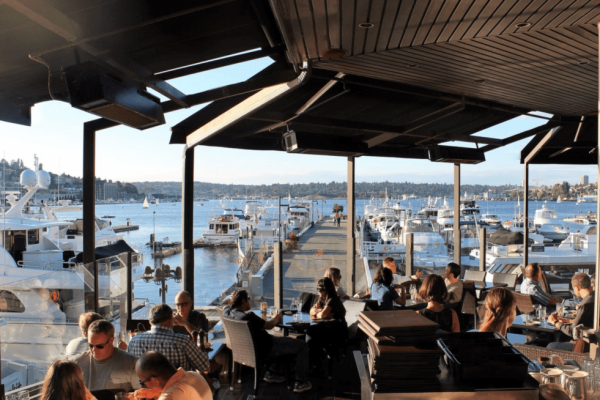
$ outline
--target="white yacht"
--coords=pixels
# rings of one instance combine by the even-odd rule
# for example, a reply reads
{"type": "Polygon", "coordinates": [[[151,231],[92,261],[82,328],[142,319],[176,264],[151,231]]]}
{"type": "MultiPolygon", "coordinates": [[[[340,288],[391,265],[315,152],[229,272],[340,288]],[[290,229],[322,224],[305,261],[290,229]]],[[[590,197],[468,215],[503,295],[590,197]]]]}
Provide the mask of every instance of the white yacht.
{"type": "Polygon", "coordinates": [[[301,202],[296,204],[288,206],[288,210],[286,213],[286,222],[290,230],[298,232],[304,229],[310,223],[311,217],[311,212],[312,208],[310,204],[311,203],[301,202]]]}
{"type": "Polygon", "coordinates": [[[562,241],[567,238],[569,231],[569,227],[564,225],[562,221],[558,219],[556,211],[549,209],[546,205],[545,201],[541,209],[535,210],[534,225],[538,233],[553,241],[562,241]]]}
{"type": "MultiPolygon", "coordinates": [[[[479,207],[474,200],[460,200],[460,211],[461,217],[467,219],[480,220],[480,211],[479,207]]],[[[465,196],[467,196],[466,194],[465,192],[465,196]]]]}
{"type": "Polygon", "coordinates": [[[205,230],[203,234],[204,242],[215,245],[231,245],[236,244],[241,233],[240,220],[235,214],[226,214],[226,209],[223,215],[216,216],[214,215],[209,218],[207,230],[205,230]]]}
{"type": "Polygon", "coordinates": [[[402,238],[401,243],[406,245],[406,235],[413,233],[413,246],[414,250],[413,261],[414,268],[440,268],[444,267],[451,261],[448,255],[446,245],[441,235],[434,231],[434,227],[431,220],[419,218],[406,219],[402,232],[402,238]]]}
{"type": "Polygon", "coordinates": [[[427,204],[424,206],[416,213],[417,217],[421,218],[437,220],[438,212],[437,202],[440,198],[436,198],[432,200],[431,196],[429,196],[427,204]]]}
{"type": "Polygon", "coordinates": [[[480,221],[483,222],[487,223],[490,227],[495,228],[499,227],[502,223],[501,219],[498,215],[489,213],[486,213],[481,215],[480,221]]]}
{"type": "Polygon", "coordinates": [[[574,216],[565,218],[564,221],[570,222],[574,222],[583,225],[596,225],[597,223],[595,215],[590,211],[586,214],[584,214],[580,213],[575,215],[574,216]]]}
{"type": "Polygon", "coordinates": [[[449,205],[445,197],[444,202],[438,211],[437,218],[437,222],[440,229],[450,228],[453,226],[454,214],[454,210],[449,205]]]}

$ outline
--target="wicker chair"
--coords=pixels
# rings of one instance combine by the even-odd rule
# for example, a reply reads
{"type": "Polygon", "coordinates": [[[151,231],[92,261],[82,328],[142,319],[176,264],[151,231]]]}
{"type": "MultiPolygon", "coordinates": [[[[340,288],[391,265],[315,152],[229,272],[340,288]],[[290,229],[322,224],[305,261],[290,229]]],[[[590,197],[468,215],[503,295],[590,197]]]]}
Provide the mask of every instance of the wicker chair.
{"type": "Polygon", "coordinates": [[[254,398],[258,395],[259,368],[277,362],[283,362],[286,379],[288,383],[288,389],[291,389],[288,377],[288,370],[286,361],[290,358],[288,357],[277,359],[266,358],[256,354],[255,347],[248,323],[247,321],[239,321],[227,318],[223,318],[223,324],[229,345],[231,346],[233,367],[230,379],[230,390],[233,390],[233,381],[235,373],[235,363],[251,367],[255,369],[254,390],[254,398]]]}
{"type": "Polygon", "coordinates": [[[513,293],[516,298],[517,307],[518,311],[522,314],[528,314],[534,311],[534,309],[531,295],[518,293],[514,292],[516,293],[513,293]]]}
{"type": "Polygon", "coordinates": [[[515,289],[518,276],[514,274],[495,273],[494,275],[493,273],[493,283],[505,283],[508,285],[507,288],[513,290],[515,289]]]}
{"type": "Polygon", "coordinates": [[[589,353],[583,353],[560,350],[523,344],[514,344],[513,346],[518,349],[521,353],[531,360],[538,360],[542,357],[548,357],[548,358],[552,355],[558,355],[564,359],[572,359],[576,361],[580,366],[583,365],[583,359],[589,357],[589,353]]]}
{"type": "Polygon", "coordinates": [[[473,281],[480,282],[485,280],[486,271],[482,271],[470,270],[465,270],[465,272],[463,280],[466,281],[473,281]]]}

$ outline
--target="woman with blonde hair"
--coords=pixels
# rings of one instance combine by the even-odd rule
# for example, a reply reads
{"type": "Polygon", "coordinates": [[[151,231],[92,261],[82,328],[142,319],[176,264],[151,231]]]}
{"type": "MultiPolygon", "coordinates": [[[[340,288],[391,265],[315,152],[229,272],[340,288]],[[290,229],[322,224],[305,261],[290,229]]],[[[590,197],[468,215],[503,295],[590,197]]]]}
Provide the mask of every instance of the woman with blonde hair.
{"type": "Polygon", "coordinates": [[[334,267],[330,267],[325,273],[324,277],[330,278],[334,284],[335,288],[337,294],[340,299],[348,299],[350,298],[342,286],[340,286],[341,279],[342,277],[340,269],[334,267]]]}
{"type": "Polygon", "coordinates": [[[65,360],[58,360],[51,365],[45,377],[40,398],[42,400],[96,400],[94,396],[89,392],[84,383],[82,370],[76,362],[65,360]]]}
{"type": "Polygon", "coordinates": [[[510,290],[505,288],[493,288],[488,294],[485,299],[485,305],[486,313],[482,324],[479,330],[481,332],[497,332],[506,337],[507,330],[512,324],[516,316],[516,298],[510,290]]]}

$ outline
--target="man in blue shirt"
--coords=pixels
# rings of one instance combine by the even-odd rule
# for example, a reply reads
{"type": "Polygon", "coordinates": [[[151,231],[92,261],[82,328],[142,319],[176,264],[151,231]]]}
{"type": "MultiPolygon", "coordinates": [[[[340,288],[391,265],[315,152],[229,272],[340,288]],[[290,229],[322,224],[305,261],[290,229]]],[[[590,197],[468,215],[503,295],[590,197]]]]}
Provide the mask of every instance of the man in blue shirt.
{"type": "Polygon", "coordinates": [[[544,291],[541,285],[542,275],[544,273],[537,263],[532,263],[526,266],[524,273],[525,277],[521,286],[520,290],[522,294],[527,294],[532,295],[534,302],[546,306],[553,305],[562,301],[562,298],[552,296],[544,291]]]}

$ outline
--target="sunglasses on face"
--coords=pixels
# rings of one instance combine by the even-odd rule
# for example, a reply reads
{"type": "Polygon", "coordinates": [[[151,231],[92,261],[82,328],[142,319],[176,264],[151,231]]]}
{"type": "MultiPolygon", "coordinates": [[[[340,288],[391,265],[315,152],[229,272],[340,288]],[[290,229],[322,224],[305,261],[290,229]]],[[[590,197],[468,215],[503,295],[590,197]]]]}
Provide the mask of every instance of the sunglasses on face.
{"type": "Polygon", "coordinates": [[[190,301],[188,300],[187,302],[177,303],[174,304],[176,308],[177,307],[181,307],[186,306],[188,305],[190,301]]]}
{"type": "Polygon", "coordinates": [[[89,346],[90,350],[94,349],[94,347],[100,350],[104,349],[104,347],[114,338],[109,338],[109,339],[106,343],[102,344],[96,344],[98,345],[90,344],[88,342],[88,348],[89,346]]]}
{"type": "Polygon", "coordinates": [[[320,292],[324,292],[325,290],[326,289],[322,288],[317,287],[317,291],[320,292]]]}
{"type": "Polygon", "coordinates": [[[149,377],[143,380],[138,380],[139,382],[140,386],[145,387],[145,383],[153,377],[149,377]]]}

